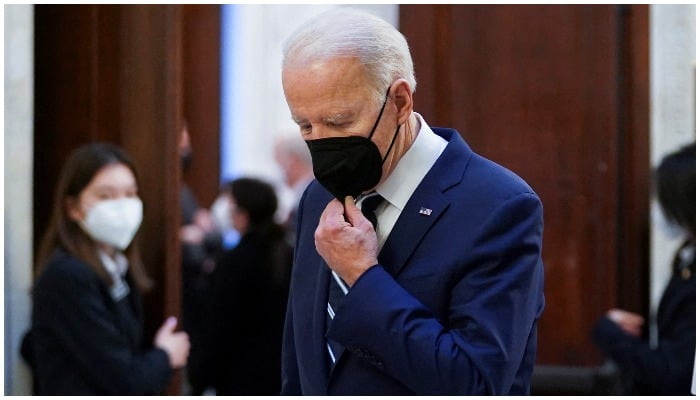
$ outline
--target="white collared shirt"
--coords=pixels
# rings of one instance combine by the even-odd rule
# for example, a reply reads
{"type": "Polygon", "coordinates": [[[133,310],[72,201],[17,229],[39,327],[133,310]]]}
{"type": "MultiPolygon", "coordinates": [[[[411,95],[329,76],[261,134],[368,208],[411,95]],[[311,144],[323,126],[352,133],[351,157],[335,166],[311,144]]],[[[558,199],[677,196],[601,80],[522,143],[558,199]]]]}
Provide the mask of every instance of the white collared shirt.
{"type": "Polygon", "coordinates": [[[103,265],[111,277],[114,283],[110,288],[110,292],[112,297],[116,302],[127,296],[130,291],[128,283],[126,282],[124,278],[128,269],[128,259],[120,252],[116,252],[114,258],[111,257],[99,249],[98,253],[103,265]]]}
{"type": "Polygon", "coordinates": [[[385,181],[374,189],[386,200],[375,210],[378,222],[378,249],[381,249],[408,201],[420,183],[432,167],[447,145],[447,141],[433,132],[420,114],[414,113],[417,117],[420,127],[417,137],[409,149],[398,162],[395,168],[385,181]]]}

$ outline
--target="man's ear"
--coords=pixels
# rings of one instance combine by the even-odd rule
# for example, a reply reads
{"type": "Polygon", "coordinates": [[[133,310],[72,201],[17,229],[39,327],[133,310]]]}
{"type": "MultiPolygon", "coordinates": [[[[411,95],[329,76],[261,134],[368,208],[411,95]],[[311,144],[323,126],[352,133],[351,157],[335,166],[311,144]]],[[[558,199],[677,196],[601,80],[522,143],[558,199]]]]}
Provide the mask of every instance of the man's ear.
{"type": "Polygon", "coordinates": [[[412,92],[409,83],[404,79],[398,79],[393,83],[390,91],[392,100],[397,109],[397,125],[402,125],[409,119],[413,111],[413,105],[412,92]]]}

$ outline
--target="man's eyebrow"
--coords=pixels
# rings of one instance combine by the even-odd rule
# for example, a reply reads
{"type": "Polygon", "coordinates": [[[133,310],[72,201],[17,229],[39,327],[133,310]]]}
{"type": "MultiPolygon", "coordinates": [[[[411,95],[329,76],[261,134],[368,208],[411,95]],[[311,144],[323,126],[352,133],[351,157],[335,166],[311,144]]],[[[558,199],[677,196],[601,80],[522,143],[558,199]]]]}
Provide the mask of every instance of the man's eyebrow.
{"type": "Polygon", "coordinates": [[[338,123],[345,122],[352,118],[352,113],[346,112],[338,112],[327,116],[322,119],[326,123],[338,123]]]}
{"type": "MultiPolygon", "coordinates": [[[[346,122],[351,119],[352,119],[353,113],[347,112],[336,112],[322,118],[323,123],[333,123],[337,124],[338,123],[346,122]]],[[[306,118],[300,117],[292,115],[292,119],[295,123],[300,124],[307,123],[310,121],[306,118]]]]}
{"type": "Polygon", "coordinates": [[[307,122],[308,121],[304,118],[298,117],[294,115],[292,115],[292,120],[297,124],[299,124],[307,122]]]}

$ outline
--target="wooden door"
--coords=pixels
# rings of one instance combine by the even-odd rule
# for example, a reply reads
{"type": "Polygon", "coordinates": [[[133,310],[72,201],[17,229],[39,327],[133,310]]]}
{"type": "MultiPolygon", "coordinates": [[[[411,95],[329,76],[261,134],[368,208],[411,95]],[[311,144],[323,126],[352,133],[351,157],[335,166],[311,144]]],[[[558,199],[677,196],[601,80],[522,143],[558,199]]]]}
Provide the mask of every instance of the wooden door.
{"type": "Polygon", "coordinates": [[[648,125],[648,6],[601,5],[401,5],[400,26],[412,49],[418,83],[414,107],[431,125],[457,128],[474,150],[517,172],[531,185],[543,200],[545,222],[544,249],[546,309],[540,323],[537,365],[596,367],[602,360],[589,335],[596,319],[615,305],[645,314],[648,303],[648,125]]]}
{"type": "Polygon", "coordinates": [[[183,9],[183,72],[182,76],[183,92],[183,115],[187,122],[191,141],[193,155],[191,165],[184,173],[184,182],[191,188],[202,207],[209,207],[219,193],[220,149],[220,98],[221,38],[220,5],[187,4],[183,9]]]}

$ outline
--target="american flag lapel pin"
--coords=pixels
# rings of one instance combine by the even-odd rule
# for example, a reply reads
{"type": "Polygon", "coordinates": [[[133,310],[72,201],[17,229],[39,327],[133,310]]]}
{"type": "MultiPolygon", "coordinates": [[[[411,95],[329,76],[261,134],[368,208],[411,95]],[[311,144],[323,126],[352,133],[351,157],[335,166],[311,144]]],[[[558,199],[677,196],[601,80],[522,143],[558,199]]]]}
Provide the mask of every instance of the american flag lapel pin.
{"type": "Polygon", "coordinates": [[[419,214],[423,215],[430,216],[433,210],[425,207],[421,207],[419,211],[419,214]]]}

